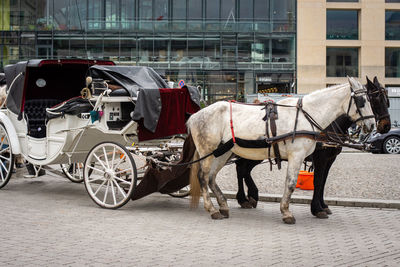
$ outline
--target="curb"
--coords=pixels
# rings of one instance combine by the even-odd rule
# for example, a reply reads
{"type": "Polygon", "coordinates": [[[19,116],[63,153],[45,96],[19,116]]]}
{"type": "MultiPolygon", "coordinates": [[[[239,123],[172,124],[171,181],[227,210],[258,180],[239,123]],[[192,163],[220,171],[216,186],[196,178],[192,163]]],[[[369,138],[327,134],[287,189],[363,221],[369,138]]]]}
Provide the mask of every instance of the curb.
{"type": "MultiPolygon", "coordinates": [[[[325,198],[325,203],[329,205],[335,206],[356,207],[382,208],[393,209],[400,209],[400,200],[385,200],[373,199],[339,198],[325,198]]],[[[259,201],[268,202],[280,202],[282,197],[281,195],[275,194],[259,194],[259,201]]],[[[311,204],[312,196],[304,196],[292,195],[290,203],[295,204],[311,204]]],[[[236,199],[236,192],[228,191],[224,192],[225,197],[231,199],[236,199]]]]}

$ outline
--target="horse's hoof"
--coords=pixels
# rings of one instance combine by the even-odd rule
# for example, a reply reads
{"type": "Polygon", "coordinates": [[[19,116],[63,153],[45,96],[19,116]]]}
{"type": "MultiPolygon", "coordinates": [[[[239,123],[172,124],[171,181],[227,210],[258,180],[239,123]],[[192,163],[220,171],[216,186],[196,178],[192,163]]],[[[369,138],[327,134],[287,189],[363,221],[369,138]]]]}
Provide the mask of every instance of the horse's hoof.
{"type": "Polygon", "coordinates": [[[223,217],[224,218],[229,218],[229,210],[224,210],[220,209],[219,211],[220,213],[223,217]]]}
{"type": "Polygon", "coordinates": [[[333,214],[332,213],[332,211],[328,208],[324,208],[324,211],[329,215],[333,214]]]}
{"type": "Polygon", "coordinates": [[[215,220],[219,220],[224,219],[224,217],[220,212],[216,212],[212,214],[211,213],[211,218],[215,220]]]}
{"type": "Polygon", "coordinates": [[[325,219],[329,218],[328,214],[324,211],[319,211],[321,212],[316,212],[318,213],[314,214],[317,218],[321,219],[325,219]]]}
{"type": "Polygon", "coordinates": [[[250,209],[253,208],[252,204],[250,202],[246,201],[247,202],[239,203],[241,207],[242,208],[246,209],[250,209]]]}
{"type": "Polygon", "coordinates": [[[293,217],[286,217],[281,219],[285,222],[283,223],[290,224],[294,224],[296,223],[296,219],[293,217]]]}
{"type": "Polygon", "coordinates": [[[251,197],[249,197],[249,202],[253,208],[256,208],[258,203],[258,201],[251,197]]]}

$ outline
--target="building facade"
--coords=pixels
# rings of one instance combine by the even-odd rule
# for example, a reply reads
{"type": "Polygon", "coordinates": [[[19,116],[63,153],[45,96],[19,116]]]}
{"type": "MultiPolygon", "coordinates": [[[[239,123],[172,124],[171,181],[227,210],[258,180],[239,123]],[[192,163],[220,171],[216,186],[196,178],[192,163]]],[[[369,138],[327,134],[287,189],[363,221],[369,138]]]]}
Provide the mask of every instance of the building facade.
{"type": "Polygon", "coordinates": [[[400,0],[299,0],[297,8],[297,75],[298,93],[307,93],[330,85],[343,83],[347,81],[346,75],[357,77],[361,82],[366,83],[366,75],[370,78],[377,76],[380,82],[388,89],[391,105],[389,109],[393,124],[399,126],[400,120],[400,0]]]}
{"type": "Polygon", "coordinates": [[[346,82],[346,75],[357,77],[365,83],[367,74],[370,77],[378,76],[380,82],[387,87],[398,87],[400,83],[400,0],[299,0],[298,5],[298,22],[297,35],[298,41],[297,60],[298,93],[307,93],[326,86],[346,82]]]}
{"type": "Polygon", "coordinates": [[[119,64],[149,66],[176,83],[181,80],[188,84],[201,86],[206,99],[210,102],[226,98],[235,98],[242,101],[244,95],[258,92],[287,93],[295,92],[296,68],[296,0],[104,0],[0,0],[0,69],[7,64],[34,58],[83,58],[112,60],[119,64]]]}

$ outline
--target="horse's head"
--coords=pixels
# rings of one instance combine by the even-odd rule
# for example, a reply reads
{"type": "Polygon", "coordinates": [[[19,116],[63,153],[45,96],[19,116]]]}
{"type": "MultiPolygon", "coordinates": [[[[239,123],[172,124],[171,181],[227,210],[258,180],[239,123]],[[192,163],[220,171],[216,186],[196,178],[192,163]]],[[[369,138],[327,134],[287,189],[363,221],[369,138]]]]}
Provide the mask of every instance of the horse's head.
{"type": "Polygon", "coordinates": [[[349,103],[347,111],[347,115],[362,128],[364,132],[369,133],[374,129],[375,123],[375,117],[370,104],[368,97],[367,91],[363,85],[358,81],[353,78],[349,77],[348,76],[348,80],[350,85],[350,90],[351,90],[349,103]]]}
{"type": "Polygon", "coordinates": [[[389,113],[388,108],[390,104],[386,89],[379,83],[376,77],[374,77],[374,82],[371,82],[366,76],[367,82],[366,86],[371,106],[377,122],[377,131],[382,134],[389,132],[391,126],[391,122],[389,113]]]}

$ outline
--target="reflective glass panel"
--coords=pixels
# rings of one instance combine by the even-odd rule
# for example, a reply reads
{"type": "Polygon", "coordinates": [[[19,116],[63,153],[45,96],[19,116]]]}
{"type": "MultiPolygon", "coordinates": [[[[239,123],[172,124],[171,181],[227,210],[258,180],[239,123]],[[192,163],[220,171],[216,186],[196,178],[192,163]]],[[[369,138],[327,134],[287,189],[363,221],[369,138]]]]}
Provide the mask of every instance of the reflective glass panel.
{"type": "Polygon", "coordinates": [[[121,28],[129,30],[134,28],[135,12],[135,1],[131,0],[121,0],[121,28]]]}
{"type": "MultiPolygon", "coordinates": [[[[91,30],[98,29],[102,29],[102,25],[104,20],[103,15],[103,5],[102,0],[88,0],[88,6],[90,7],[88,10],[88,28],[91,30]]],[[[79,16],[78,18],[78,23],[79,21],[79,16]]]]}
{"type": "Polygon", "coordinates": [[[354,77],[358,77],[358,48],[327,48],[327,56],[326,63],[327,77],[344,77],[349,76],[354,77]]]}
{"type": "Polygon", "coordinates": [[[172,19],[173,25],[173,30],[181,31],[186,30],[186,0],[173,0],[172,4],[173,4],[172,10],[172,14],[173,20],[172,19]]]}
{"type": "Polygon", "coordinates": [[[388,10],[386,11],[385,36],[386,40],[400,40],[400,11],[388,10]]]}
{"type": "Polygon", "coordinates": [[[295,1],[287,1],[275,0],[271,0],[271,4],[273,24],[273,31],[278,32],[282,32],[293,31],[296,29],[294,28],[295,22],[295,1]]]}
{"type": "Polygon", "coordinates": [[[187,1],[188,5],[188,30],[191,31],[197,31],[202,29],[202,1],[196,0],[189,0],[187,1]]]}
{"type": "Polygon", "coordinates": [[[154,16],[155,22],[154,20],[155,26],[155,30],[161,31],[169,29],[168,28],[168,0],[154,0],[154,16]]]}
{"type": "Polygon", "coordinates": [[[219,21],[220,5],[220,1],[218,0],[206,0],[206,30],[209,31],[219,31],[219,21]]]}
{"type": "Polygon", "coordinates": [[[153,19],[152,12],[152,0],[138,0],[139,2],[139,29],[141,30],[152,31],[152,17],[153,19]]]}
{"type": "Polygon", "coordinates": [[[292,39],[273,39],[272,42],[272,62],[278,62],[282,63],[287,62],[294,62],[294,55],[293,57],[294,49],[294,43],[292,39]]]}
{"type": "Polygon", "coordinates": [[[400,76],[400,48],[385,48],[385,77],[392,77],[399,78],[400,76]]]}
{"type": "Polygon", "coordinates": [[[327,39],[345,39],[358,40],[358,10],[327,10],[327,39]]]}
{"type": "Polygon", "coordinates": [[[119,1],[121,0],[105,0],[105,28],[108,29],[119,29],[120,14],[119,11],[119,1]]]}

